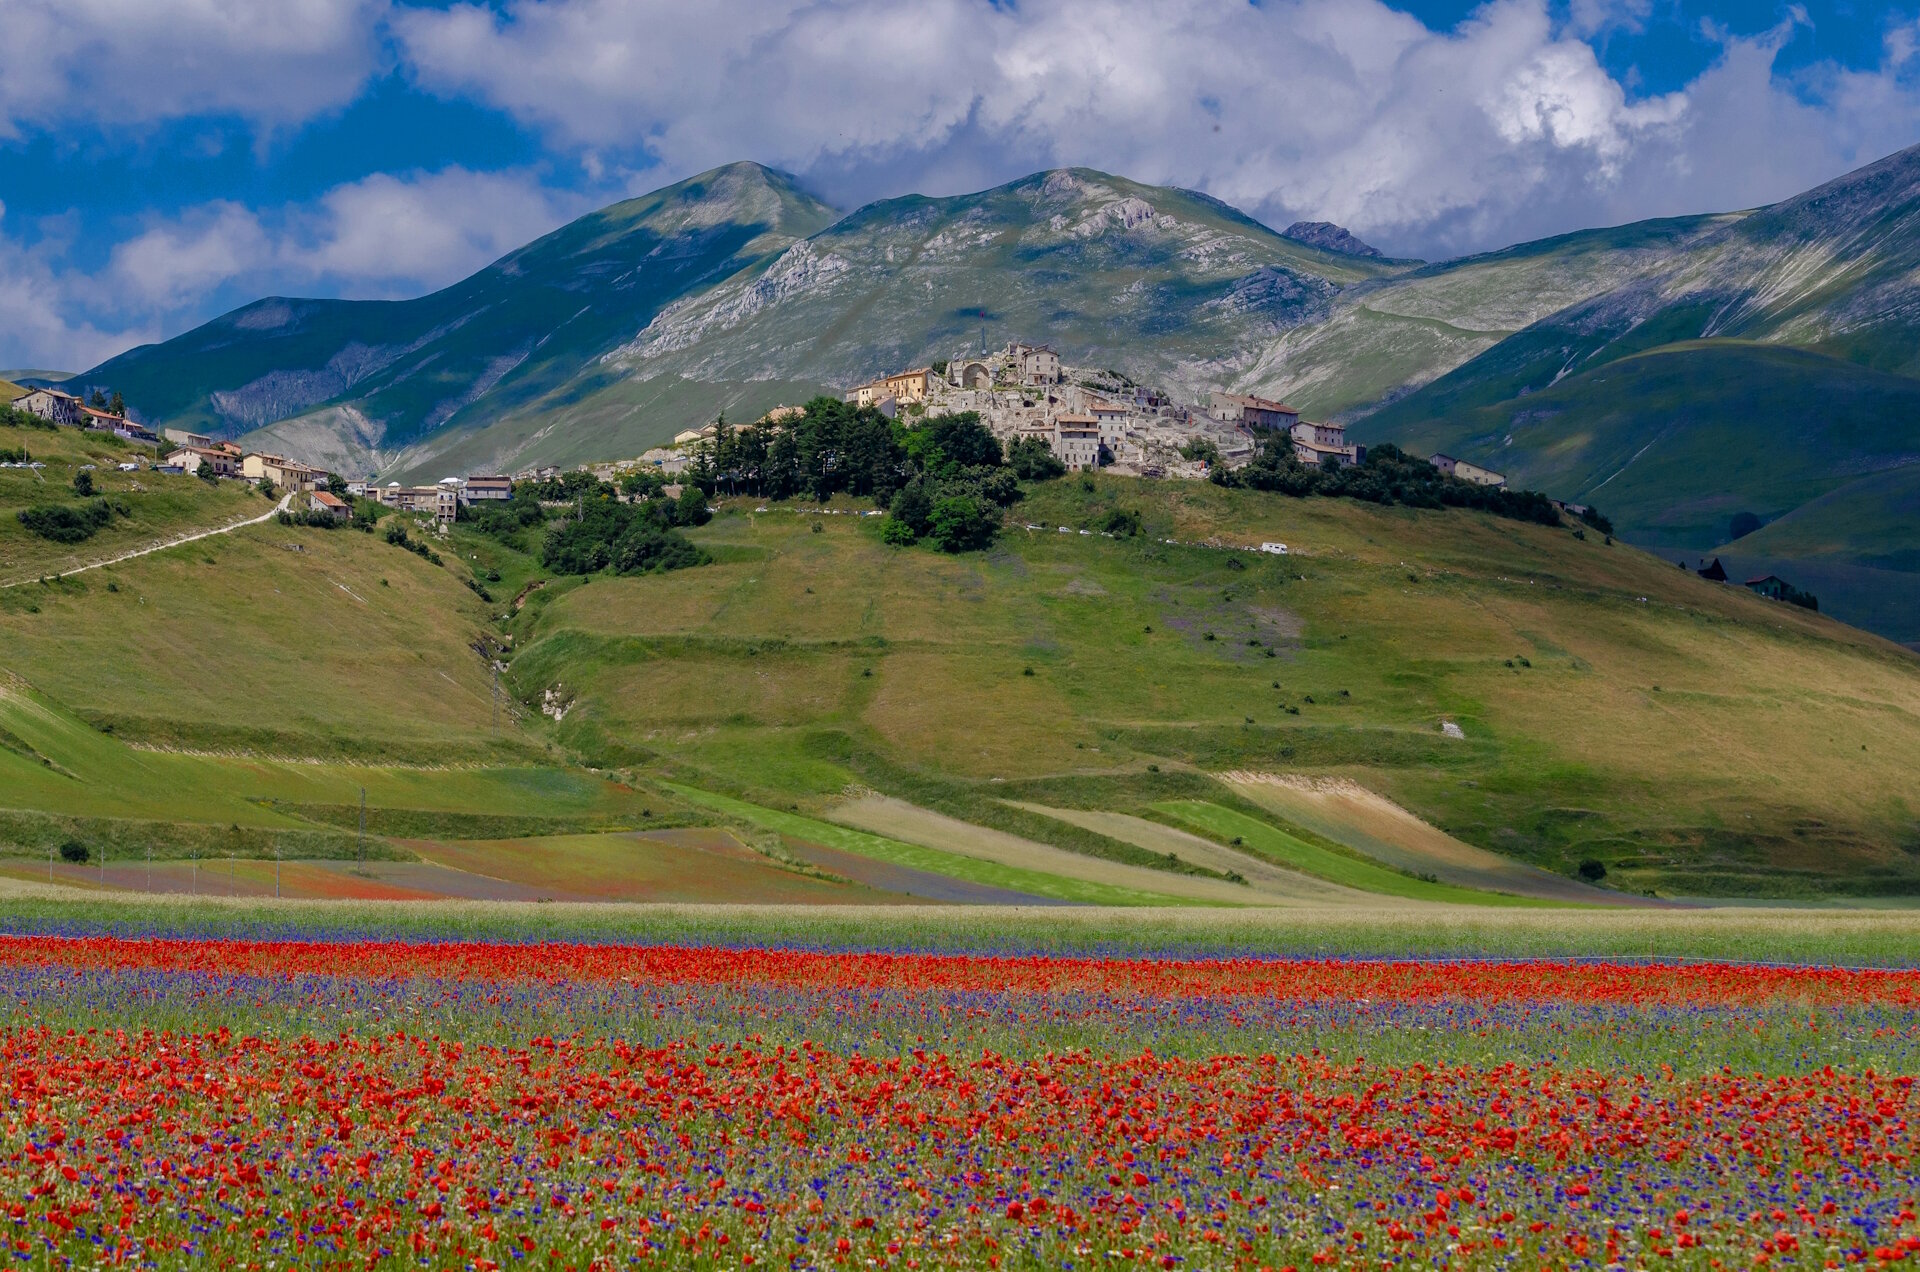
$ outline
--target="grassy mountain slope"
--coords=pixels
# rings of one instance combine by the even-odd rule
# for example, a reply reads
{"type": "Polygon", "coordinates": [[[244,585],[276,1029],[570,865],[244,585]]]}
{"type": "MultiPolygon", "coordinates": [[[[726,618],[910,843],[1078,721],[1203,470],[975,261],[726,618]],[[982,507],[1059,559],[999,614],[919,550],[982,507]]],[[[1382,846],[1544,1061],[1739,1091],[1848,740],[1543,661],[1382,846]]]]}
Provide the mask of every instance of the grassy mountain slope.
{"type": "Polygon", "coordinates": [[[721,563],[667,576],[549,587],[515,621],[514,687],[530,701],[551,692],[571,704],[558,736],[604,762],[654,766],[771,806],[830,808],[852,784],[1015,832],[1016,802],[1153,815],[1154,801],[1192,797],[1199,773],[1255,769],[1346,776],[1395,799],[1463,840],[1563,872],[1590,855],[1628,886],[1728,892],[1903,891],[1920,886],[1920,808],[1912,800],[1906,760],[1920,745],[1920,666],[1911,654],[1821,617],[1704,581],[1629,547],[1465,513],[1428,513],[1115,479],[1049,486],[1015,513],[1034,523],[985,557],[953,558],[880,546],[874,520],[741,508],[701,532],[721,563]],[[1068,534],[1118,502],[1140,508],[1154,537],[1289,542],[1289,558],[1068,534]],[[1445,720],[1462,725],[1464,742],[1441,736],[1445,720]]]}
{"type": "MultiPolygon", "coordinates": [[[[1920,263],[1920,147],[1911,148],[1794,198],[1748,214],[1643,223],[1552,240],[1431,268],[1386,289],[1389,295],[1435,287],[1462,304],[1462,314],[1489,313],[1504,297],[1515,322],[1500,341],[1376,417],[1381,428],[1409,420],[1443,420],[1461,411],[1541,392],[1568,376],[1659,345],[1704,338],[1759,340],[1826,352],[1847,362],[1905,375],[1920,369],[1914,334],[1920,323],[1920,300],[1910,282],[1920,263]],[[1476,285],[1491,273],[1498,283],[1489,294],[1476,285]],[[1522,262],[1531,267],[1522,275],[1509,272],[1522,262]]],[[[1268,360],[1275,372],[1285,370],[1285,357],[1268,360]]]]}
{"type": "Polygon", "coordinates": [[[1517,484],[1600,505],[1636,541],[1670,552],[1768,557],[1773,569],[1819,595],[1827,611],[1905,642],[1920,641],[1920,625],[1887,609],[1883,593],[1920,592],[1914,537],[1905,516],[1920,454],[1920,380],[1862,367],[1826,354],[1767,344],[1721,339],[1670,344],[1600,363],[1527,396],[1424,418],[1411,400],[1383,412],[1376,426],[1418,450],[1444,449],[1492,464],[1517,484]],[[1744,510],[1782,527],[1729,546],[1729,520],[1744,510]],[[1831,566],[1865,568],[1859,578],[1831,566]]]}
{"type": "Polygon", "coordinates": [[[1920,642],[1920,592],[1902,523],[1886,496],[1907,479],[1866,480],[1919,458],[1914,411],[1920,380],[1920,301],[1911,284],[1920,263],[1920,149],[1915,147],[1769,208],[1705,224],[1672,256],[1541,318],[1364,420],[1362,430],[1485,462],[1555,495],[1601,502],[1626,534],[1651,546],[1708,553],[1722,546],[1758,572],[1776,571],[1817,592],[1833,612],[1906,642],[1920,642]],[[1801,529],[1744,545],[1724,545],[1727,518],[1743,509],[1774,521],[1805,507],[1801,529]]]}
{"type": "Polygon", "coordinates": [[[112,435],[71,429],[22,428],[0,424],[0,450],[25,450],[43,469],[0,468],[0,586],[57,574],[185,534],[261,515],[273,506],[253,489],[232,481],[213,486],[189,476],[167,476],[147,471],[121,473],[116,466],[123,462],[151,462],[155,448],[130,443],[112,435]],[[87,540],[69,545],[30,534],[14,514],[24,507],[54,505],[79,508],[89,502],[75,492],[73,481],[86,465],[98,492],[123,508],[87,540]]]}
{"type": "Polygon", "coordinates": [[[1354,286],[1340,296],[1323,322],[1304,324],[1280,335],[1236,380],[1238,388],[1280,396],[1316,417],[1355,417],[1389,403],[1461,366],[1508,347],[1517,334],[1565,310],[1657,274],[1725,229],[1737,216],[1695,216],[1574,233],[1477,256],[1426,266],[1401,276],[1354,286]]]}
{"type": "Polygon", "coordinates": [[[1920,451],[1920,380],[1864,369],[1830,356],[1771,345],[1719,340],[1670,344],[1593,367],[1520,399],[1456,412],[1418,427],[1409,420],[1398,434],[1421,449],[1458,444],[1469,454],[1487,456],[1518,484],[1595,502],[1657,544],[1715,544],[1723,541],[1731,514],[1746,510],[1770,520],[1872,472],[1899,466],[1920,451]],[[1700,476],[1712,471],[1711,489],[1703,489],[1700,476]]]}
{"type": "Polygon", "coordinates": [[[729,276],[829,222],[834,214],[780,174],[753,164],[734,164],[583,217],[439,293],[403,302],[353,302],[272,298],[255,303],[160,345],[141,347],[97,367],[81,379],[117,387],[149,422],[204,427],[227,435],[279,424],[262,439],[327,463],[356,469],[394,454],[445,427],[495,417],[570,383],[592,359],[646,324],[664,304],[729,276]],[[331,408],[316,420],[282,425],[320,407],[331,408]]]}
{"type": "Polygon", "coordinates": [[[1145,186],[1088,169],[1047,172],[977,194],[938,199],[914,196],[870,204],[795,247],[766,269],[670,307],[612,360],[623,372],[644,378],[671,372],[698,379],[810,378],[841,384],[978,346],[983,327],[990,346],[1011,337],[1050,340],[1084,362],[1114,366],[1149,381],[1215,382],[1254,340],[1322,313],[1339,287],[1396,270],[1394,264],[1335,254],[1289,240],[1215,200],[1188,191],[1145,186]]]}
{"type": "MultiPolygon", "coordinates": [[[[1214,773],[1275,772],[1342,777],[1397,801],[1461,840],[1564,874],[1594,856],[1620,887],[1731,893],[1903,892],[1920,887],[1908,757],[1920,750],[1920,665],[1912,655],[1827,619],[1694,578],[1626,546],[1491,518],[1226,491],[1207,485],[1099,479],[1037,488],[996,550],[961,559],[879,544],[879,520],[736,502],[700,532],[717,562],[664,576],[550,580],[528,555],[463,528],[438,545],[440,565],[358,532],[258,526],[50,584],[0,591],[0,639],[9,686],[0,710],[0,843],[40,844],[76,825],[121,847],[340,855],[365,787],[375,835],[422,841],[527,841],[512,852],[561,852],[575,832],[716,818],[779,838],[778,813],[829,825],[851,789],[907,801],[893,856],[938,851],[958,819],[1020,842],[1134,868],[1155,863],[1111,817],[1070,819],[1040,810],[1085,810],[1165,823],[1164,804],[1196,800],[1270,818],[1214,773]],[[1139,509],[1151,533],[1131,542],[1073,533],[1119,504],[1139,509]],[[494,738],[483,650],[511,658],[502,681],[518,705],[494,738]],[[1288,558],[1158,541],[1289,542],[1288,558]],[[739,818],[672,792],[706,791],[763,811],[739,818]],[[499,573],[486,603],[461,580],[499,573]]],[[[1044,895],[1069,897],[1105,864],[1047,882],[1044,895]]],[[[1351,851],[1296,825],[1287,832],[1328,851],[1351,851]]]]}

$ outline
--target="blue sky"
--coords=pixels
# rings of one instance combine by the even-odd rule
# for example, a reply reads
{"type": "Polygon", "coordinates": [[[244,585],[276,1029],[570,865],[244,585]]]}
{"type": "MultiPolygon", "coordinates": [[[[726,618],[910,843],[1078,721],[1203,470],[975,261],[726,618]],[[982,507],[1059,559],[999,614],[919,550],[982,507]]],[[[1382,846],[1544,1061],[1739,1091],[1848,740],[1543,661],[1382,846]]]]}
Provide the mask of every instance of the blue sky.
{"type": "Polygon", "coordinates": [[[795,171],[837,207],[910,191],[952,194],[1068,163],[1205,189],[1278,226],[1296,218],[1338,220],[1391,253],[1437,258],[1595,224],[1770,202],[1920,140],[1920,6],[1820,0],[1788,5],[1718,0],[1265,0],[1193,0],[1182,8],[1150,0],[730,0],[700,7],[652,0],[494,0],[493,4],[308,0],[231,7],[198,0],[0,0],[0,25],[15,52],[0,77],[0,366],[86,367],[133,344],[166,337],[264,293],[401,297],[446,284],[585,210],[742,157],[795,171]]]}

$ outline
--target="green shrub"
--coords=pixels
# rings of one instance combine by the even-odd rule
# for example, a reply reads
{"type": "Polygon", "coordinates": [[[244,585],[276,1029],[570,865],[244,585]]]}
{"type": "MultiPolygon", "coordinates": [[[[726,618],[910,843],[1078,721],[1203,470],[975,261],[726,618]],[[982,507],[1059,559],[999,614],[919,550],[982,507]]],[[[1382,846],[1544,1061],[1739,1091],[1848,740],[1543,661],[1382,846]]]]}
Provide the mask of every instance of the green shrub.
{"type": "Polygon", "coordinates": [[[124,503],[102,499],[96,499],[77,508],[70,505],[36,505],[19,511],[16,515],[21,524],[30,532],[42,538],[61,543],[78,543],[90,538],[110,521],[115,512],[128,515],[124,503]]]}
{"type": "Polygon", "coordinates": [[[90,854],[88,847],[82,842],[77,839],[69,838],[60,843],[58,851],[62,859],[71,863],[84,863],[89,860],[90,854]]]}

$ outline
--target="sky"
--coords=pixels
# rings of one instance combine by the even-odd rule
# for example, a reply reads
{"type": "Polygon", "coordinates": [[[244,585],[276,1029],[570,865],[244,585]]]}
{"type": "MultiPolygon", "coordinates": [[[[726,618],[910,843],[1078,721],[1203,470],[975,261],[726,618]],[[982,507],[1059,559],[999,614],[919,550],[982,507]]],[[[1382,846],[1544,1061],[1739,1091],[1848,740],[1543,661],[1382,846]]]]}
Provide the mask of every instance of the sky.
{"type": "Polygon", "coordinates": [[[1297,219],[1337,221],[1390,254],[1438,259],[1597,225],[1771,203],[1920,141],[1920,0],[1487,0],[703,0],[0,0],[7,58],[0,66],[0,368],[84,369],[136,344],[167,338],[264,294],[402,298],[444,286],[581,213],[741,158],[784,169],[840,209],[904,193],[957,194],[1068,164],[1207,191],[1280,228],[1297,219]]]}

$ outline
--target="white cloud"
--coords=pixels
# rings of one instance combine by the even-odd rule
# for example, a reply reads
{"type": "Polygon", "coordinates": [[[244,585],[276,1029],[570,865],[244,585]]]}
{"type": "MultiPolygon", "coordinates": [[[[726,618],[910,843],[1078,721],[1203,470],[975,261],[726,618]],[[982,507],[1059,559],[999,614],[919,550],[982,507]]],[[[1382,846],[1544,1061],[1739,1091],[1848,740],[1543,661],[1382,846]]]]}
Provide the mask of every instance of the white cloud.
{"type": "Polygon", "coordinates": [[[1900,70],[1914,48],[1914,33],[1889,33],[1886,66],[1874,72],[1814,71],[1788,83],[1771,73],[1779,32],[1744,41],[1719,32],[1724,56],[1684,92],[1638,100],[1600,64],[1589,38],[1644,25],[1650,0],[1576,0],[1557,24],[1545,0],[1490,0],[1452,31],[1435,31],[1376,0],[1201,0],[1173,7],[1148,0],[1026,0],[1014,7],[981,0],[746,0],[696,7],[669,0],[506,0],[502,5],[396,9],[391,29],[419,82],[433,91],[470,95],[506,111],[579,154],[643,153],[659,162],[648,178],[671,179],[743,156],[839,180],[863,198],[915,188],[938,194],[1056,164],[1089,164],[1145,180],[1197,186],[1272,219],[1296,215],[1337,220],[1392,247],[1432,254],[1482,248],[1611,219],[1727,207],[1725,152],[1747,159],[1735,189],[1777,198],[1911,142],[1917,89],[1900,70]]]}
{"type": "Polygon", "coordinates": [[[379,293],[444,285],[468,274],[545,233],[585,209],[591,199],[547,192],[523,172],[478,173],[456,167],[401,177],[380,173],[327,192],[313,212],[299,216],[295,239],[282,247],[283,263],[308,277],[336,279],[379,293]]]}
{"type": "Polygon", "coordinates": [[[213,202],[149,221],[139,233],[113,247],[105,268],[94,274],[63,266],[69,244],[59,225],[42,226],[31,247],[0,229],[0,364],[85,368],[135,344],[172,334],[205,318],[209,300],[238,304],[265,292],[307,289],[319,294],[364,298],[409,297],[456,281],[584,211],[592,198],[548,191],[528,172],[477,173],[456,167],[406,175],[379,174],[334,188],[311,204],[279,208],[263,214],[230,201],[213,202]]]}
{"type": "Polygon", "coordinates": [[[57,235],[40,234],[30,247],[9,231],[0,207],[0,334],[0,362],[9,367],[56,370],[78,370],[92,365],[132,345],[155,338],[155,327],[135,324],[104,330],[83,314],[77,302],[92,289],[92,280],[59,267],[59,256],[64,246],[57,235]]]}
{"type": "Polygon", "coordinates": [[[288,125],[353,101],[384,56],[380,31],[387,0],[11,0],[0,0],[0,31],[6,31],[6,68],[0,75],[0,136],[18,132],[22,125],[43,125],[83,119],[118,128],[193,115],[236,115],[269,128],[288,125]]]}
{"type": "Polygon", "coordinates": [[[257,271],[273,259],[274,246],[256,215],[236,203],[220,202],[192,210],[114,247],[107,274],[119,299],[152,312],[166,312],[190,303],[223,284],[257,271]]]}

